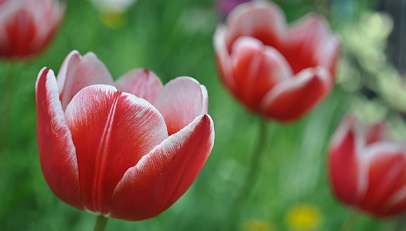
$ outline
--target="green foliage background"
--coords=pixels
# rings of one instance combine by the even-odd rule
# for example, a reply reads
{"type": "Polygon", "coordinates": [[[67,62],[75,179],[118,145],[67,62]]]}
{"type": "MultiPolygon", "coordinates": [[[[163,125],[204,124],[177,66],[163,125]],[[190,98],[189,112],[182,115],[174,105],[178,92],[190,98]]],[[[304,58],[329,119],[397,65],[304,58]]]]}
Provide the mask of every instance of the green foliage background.
{"type": "MultiPolygon", "coordinates": [[[[192,187],[175,205],[157,217],[146,221],[130,222],[112,219],[106,230],[197,230],[216,230],[227,216],[229,207],[241,185],[248,168],[251,152],[257,138],[259,119],[249,113],[225,90],[217,75],[212,45],[212,37],[217,24],[221,22],[213,1],[205,0],[195,1],[189,0],[167,1],[140,0],[128,11],[127,25],[118,29],[109,29],[100,22],[98,13],[88,1],[69,0],[65,19],[56,38],[46,52],[36,59],[23,62],[0,61],[0,113],[0,230],[10,231],[69,230],[92,230],[95,220],[95,215],[74,209],[60,201],[48,188],[40,169],[36,139],[35,86],[36,77],[42,67],[47,66],[57,72],[65,56],[72,50],[76,49],[82,54],[92,51],[104,62],[115,78],[134,68],[145,67],[157,73],[164,83],[178,76],[192,76],[206,86],[209,92],[209,112],[215,122],[216,136],[214,149],[205,167],[192,187]]],[[[351,96],[337,86],[334,91],[322,104],[300,121],[290,124],[278,124],[272,121],[268,121],[269,138],[266,151],[261,162],[261,173],[252,195],[247,200],[241,220],[236,220],[237,226],[250,219],[268,220],[277,230],[289,230],[285,220],[286,212],[297,204],[308,203],[318,207],[322,214],[322,223],[318,230],[329,231],[339,230],[345,221],[353,212],[337,202],[330,192],[326,171],[326,150],[330,137],[348,106],[351,96]]],[[[285,1],[279,0],[289,20],[294,20],[310,10],[315,10],[332,18],[333,25],[339,24],[330,10],[328,1],[285,1]]],[[[377,221],[363,215],[357,215],[352,224],[353,230],[392,230],[394,226],[390,221],[377,221]]]]}

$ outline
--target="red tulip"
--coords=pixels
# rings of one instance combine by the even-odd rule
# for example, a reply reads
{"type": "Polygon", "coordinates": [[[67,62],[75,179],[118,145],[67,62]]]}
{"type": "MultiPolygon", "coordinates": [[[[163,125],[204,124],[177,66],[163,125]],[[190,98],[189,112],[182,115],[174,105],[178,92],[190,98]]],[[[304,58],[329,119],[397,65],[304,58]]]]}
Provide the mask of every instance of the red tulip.
{"type": "Polygon", "coordinates": [[[53,38],[64,14],[65,7],[56,0],[0,0],[0,58],[13,59],[20,59],[30,57],[38,54],[44,50],[53,38]]]}
{"type": "Polygon", "coordinates": [[[324,19],[320,16],[313,14],[309,14],[290,27],[286,25],[284,16],[279,8],[271,3],[254,1],[248,3],[244,3],[235,8],[227,18],[227,25],[219,25],[214,35],[214,46],[217,60],[217,64],[222,81],[235,97],[239,100],[250,110],[261,115],[266,118],[284,122],[293,121],[300,118],[310,110],[319,102],[327,96],[333,86],[335,69],[339,54],[339,42],[329,29],[324,19]]]}
{"type": "Polygon", "coordinates": [[[205,163],[213,146],[214,132],[212,118],[207,114],[208,98],[206,88],[190,77],[179,77],[163,86],[154,73],[143,69],[134,70],[129,72],[115,82],[106,68],[92,52],[82,57],[77,52],[73,52],[64,60],[56,81],[53,71],[45,68],[40,73],[36,84],[37,130],[41,167],[46,180],[53,192],[63,201],[76,208],[111,217],[128,220],[140,220],[150,218],[164,211],[180,198],[192,184],[205,163]]]}
{"type": "Polygon", "coordinates": [[[331,184],[336,197],[344,203],[355,208],[377,217],[386,217],[398,215],[406,210],[406,145],[391,140],[386,127],[382,124],[378,124],[371,126],[367,126],[363,124],[356,118],[350,115],[343,120],[334,135],[329,150],[328,166],[331,184]]]}

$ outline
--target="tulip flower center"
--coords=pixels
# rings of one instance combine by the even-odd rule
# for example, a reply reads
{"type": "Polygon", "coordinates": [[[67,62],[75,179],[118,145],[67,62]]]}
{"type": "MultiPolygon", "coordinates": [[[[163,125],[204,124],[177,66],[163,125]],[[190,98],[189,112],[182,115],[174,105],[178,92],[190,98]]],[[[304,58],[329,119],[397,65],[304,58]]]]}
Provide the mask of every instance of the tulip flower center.
{"type": "MultiPolygon", "coordinates": [[[[319,66],[320,60],[317,60],[315,53],[318,50],[314,50],[315,46],[312,45],[311,36],[308,38],[298,39],[291,42],[287,39],[287,41],[282,41],[272,33],[267,31],[258,31],[248,36],[249,36],[258,40],[265,46],[271,47],[277,50],[285,59],[290,66],[294,75],[298,74],[298,73],[307,68],[315,67],[319,66]]],[[[238,35],[230,39],[227,47],[229,54],[231,54],[234,43],[237,39],[243,36],[247,36],[248,35],[242,34],[238,35]]]]}

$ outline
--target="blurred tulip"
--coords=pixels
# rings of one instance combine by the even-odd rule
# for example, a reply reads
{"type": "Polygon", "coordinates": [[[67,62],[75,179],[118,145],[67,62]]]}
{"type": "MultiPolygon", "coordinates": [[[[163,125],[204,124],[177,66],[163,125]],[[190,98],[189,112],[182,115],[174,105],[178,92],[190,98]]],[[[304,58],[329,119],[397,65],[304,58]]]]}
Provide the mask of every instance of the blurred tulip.
{"type": "Polygon", "coordinates": [[[272,3],[255,1],[240,5],[231,12],[227,19],[227,25],[219,25],[214,35],[214,45],[219,73],[225,85],[237,99],[241,101],[252,112],[260,114],[266,118],[284,122],[289,122],[298,119],[304,115],[328,95],[334,84],[335,69],[339,54],[339,42],[335,35],[330,31],[324,18],[315,14],[309,14],[290,27],[286,25],[285,19],[279,7],[272,3]]]}
{"type": "Polygon", "coordinates": [[[162,86],[161,82],[153,72],[143,69],[130,71],[115,82],[102,62],[91,52],[82,57],[75,51],[70,53],[63,63],[56,80],[53,71],[45,68],[40,73],[36,84],[37,130],[41,167],[46,180],[51,189],[61,200],[77,208],[110,217],[127,220],[140,220],[153,217],[164,211],[180,198],[192,184],[205,163],[212,149],[214,138],[213,121],[207,113],[208,99],[206,88],[190,77],[179,77],[162,86]]]}
{"type": "Polygon", "coordinates": [[[354,115],[349,115],[343,119],[332,139],[329,150],[328,166],[331,185],[336,196],[339,200],[348,205],[377,217],[385,217],[398,215],[406,210],[406,148],[405,144],[392,141],[387,128],[384,124],[375,124],[371,126],[367,126],[362,123],[354,115]]]}
{"type": "Polygon", "coordinates": [[[61,4],[56,0],[4,0],[0,2],[0,58],[9,59],[21,59],[37,55],[45,49],[53,38],[61,22],[65,10],[65,6],[61,4]]]}

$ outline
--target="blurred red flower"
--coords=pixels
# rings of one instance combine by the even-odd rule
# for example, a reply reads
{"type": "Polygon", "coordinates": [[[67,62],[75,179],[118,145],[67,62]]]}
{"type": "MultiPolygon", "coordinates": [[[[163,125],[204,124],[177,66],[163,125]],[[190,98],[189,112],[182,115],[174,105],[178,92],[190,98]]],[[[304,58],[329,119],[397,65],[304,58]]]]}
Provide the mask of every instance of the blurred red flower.
{"type": "Polygon", "coordinates": [[[59,25],[64,15],[65,7],[56,0],[4,0],[0,2],[0,58],[9,59],[21,59],[37,55],[44,50],[53,38],[59,25]]]}
{"type": "Polygon", "coordinates": [[[219,73],[225,85],[233,95],[245,105],[252,112],[260,114],[266,118],[284,122],[294,121],[301,117],[327,96],[334,84],[335,67],[339,56],[339,43],[337,37],[330,31],[326,22],[322,17],[312,13],[299,20],[290,27],[287,26],[284,16],[279,7],[270,2],[254,1],[255,2],[244,3],[235,8],[229,15],[225,25],[219,25],[214,35],[214,45],[219,73]]]}
{"type": "Polygon", "coordinates": [[[64,60],[56,81],[53,71],[45,68],[39,74],[36,86],[37,130],[41,167],[46,180],[52,190],[60,199],[77,208],[111,217],[128,220],[140,220],[150,218],[164,211],[180,198],[191,185],[204,165],[212,149],[214,138],[213,121],[207,113],[208,99],[206,88],[190,77],[179,77],[162,86],[161,82],[153,72],[143,69],[132,70],[114,82],[104,64],[91,52],[82,57],[75,50],[64,60]]]}
{"type": "Polygon", "coordinates": [[[336,196],[339,200],[348,205],[377,217],[385,217],[398,215],[406,210],[406,147],[404,143],[393,142],[389,135],[387,127],[383,124],[377,124],[369,126],[362,123],[354,115],[348,115],[343,120],[339,126],[332,139],[329,149],[328,167],[331,185],[336,196]]]}

